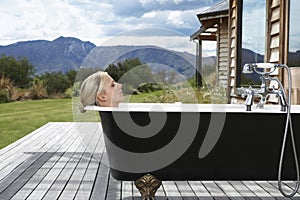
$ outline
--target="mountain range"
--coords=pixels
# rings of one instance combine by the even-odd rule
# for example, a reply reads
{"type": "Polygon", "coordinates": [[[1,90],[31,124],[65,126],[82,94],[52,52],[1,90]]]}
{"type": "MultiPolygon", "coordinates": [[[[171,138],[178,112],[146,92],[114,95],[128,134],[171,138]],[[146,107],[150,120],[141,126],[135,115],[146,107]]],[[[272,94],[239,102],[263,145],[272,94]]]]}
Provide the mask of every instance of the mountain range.
{"type": "MultiPolygon", "coordinates": [[[[71,37],[60,37],[52,41],[39,40],[19,42],[5,46],[0,46],[0,55],[12,56],[16,58],[21,57],[27,57],[32,65],[34,66],[37,74],[42,74],[48,72],[57,72],[59,71],[66,72],[72,69],[77,70],[81,67],[97,67],[101,69],[105,69],[110,64],[119,62],[129,58],[139,58],[141,62],[151,66],[154,70],[159,70],[160,67],[165,66],[172,68],[186,76],[190,77],[195,74],[195,68],[196,56],[186,52],[178,52],[165,49],[155,46],[97,46],[91,42],[87,42],[71,37]]],[[[215,65],[215,57],[208,57],[203,59],[204,65],[215,65]]]]}
{"type": "MultiPolygon", "coordinates": [[[[96,67],[101,69],[105,69],[110,64],[119,62],[129,58],[139,58],[143,64],[145,63],[153,68],[153,70],[158,71],[162,69],[169,69],[171,68],[184,75],[190,77],[194,75],[196,70],[195,71],[196,56],[186,52],[177,52],[155,46],[97,46],[90,42],[71,37],[60,37],[52,41],[44,40],[25,41],[12,44],[5,46],[0,46],[0,55],[12,56],[16,58],[21,57],[27,57],[32,65],[34,66],[37,74],[42,74],[48,72],[57,72],[59,71],[66,72],[72,69],[77,70],[82,67],[96,67]]],[[[263,56],[247,49],[243,49],[243,63],[251,62],[255,59],[260,62],[263,62],[263,56]]],[[[216,57],[212,56],[213,57],[204,57],[202,61],[204,67],[214,67],[216,63],[216,57]]],[[[300,51],[293,53],[290,52],[290,64],[294,66],[299,66],[300,51]]]]}
{"type": "Polygon", "coordinates": [[[95,45],[90,42],[84,42],[80,40],[75,38],[64,37],[60,37],[52,41],[43,40],[39,40],[19,42],[10,45],[4,46],[0,46],[0,55],[4,54],[8,56],[12,56],[16,58],[20,57],[24,57],[28,58],[30,62],[35,68],[37,74],[42,74],[46,72],[52,72],[59,71],[66,72],[72,69],[78,69],[84,58],[88,55],[90,51],[96,47],[95,45]]]}

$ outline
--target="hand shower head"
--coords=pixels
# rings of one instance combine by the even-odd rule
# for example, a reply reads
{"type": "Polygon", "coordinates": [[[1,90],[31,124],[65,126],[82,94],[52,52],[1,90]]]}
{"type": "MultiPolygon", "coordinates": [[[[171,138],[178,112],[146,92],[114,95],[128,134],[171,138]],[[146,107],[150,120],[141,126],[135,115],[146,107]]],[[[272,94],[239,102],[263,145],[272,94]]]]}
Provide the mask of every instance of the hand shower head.
{"type": "Polygon", "coordinates": [[[242,73],[245,74],[249,74],[253,73],[253,66],[250,64],[245,64],[243,67],[242,73]]]}
{"type": "Polygon", "coordinates": [[[280,66],[278,64],[268,63],[252,63],[254,64],[250,64],[256,68],[259,68],[270,69],[280,66]]]}
{"type": "Polygon", "coordinates": [[[243,67],[242,73],[245,74],[250,74],[254,71],[259,74],[262,75],[268,75],[272,73],[276,70],[277,67],[283,67],[284,65],[275,64],[271,63],[246,63],[243,67]]]}

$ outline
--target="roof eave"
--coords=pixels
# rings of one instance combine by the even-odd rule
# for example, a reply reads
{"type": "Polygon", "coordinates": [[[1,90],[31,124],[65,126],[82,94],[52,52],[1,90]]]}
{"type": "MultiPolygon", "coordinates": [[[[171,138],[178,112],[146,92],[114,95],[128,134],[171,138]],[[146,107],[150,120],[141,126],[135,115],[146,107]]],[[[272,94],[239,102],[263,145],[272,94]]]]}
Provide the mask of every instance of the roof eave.
{"type": "Polygon", "coordinates": [[[228,10],[221,10],[223,11],[211,12],[212,13],[197,14],[197,16],[200,22],[201,21],[204,19],[212,19],[226,17],[228,16],[228,10]]]}

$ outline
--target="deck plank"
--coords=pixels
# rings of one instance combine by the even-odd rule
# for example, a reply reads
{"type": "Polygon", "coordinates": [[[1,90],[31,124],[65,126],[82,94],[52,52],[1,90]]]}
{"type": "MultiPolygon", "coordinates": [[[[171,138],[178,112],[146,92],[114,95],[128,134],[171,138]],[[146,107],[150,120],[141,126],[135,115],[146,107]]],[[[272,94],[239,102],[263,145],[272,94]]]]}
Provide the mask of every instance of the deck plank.
{"type": "MultiPolygon", "coordinates": [[[[104,139],[100,123],[77,123],[73,122],[67,123],[57,123],[51,122],[36,130],[12,144],[0,150],[0,199],[11,199],[15,200],[32,199],[74,199],[83,200],[87,199],[94,200],[114,200],[118,199],[129,200],[135,200],[140,199],[140,194],[132,181],[119,181],[114,179],[110,174],[107,154],[105,150],[104,139]]],[[[240,200],[246,199],[247,200],[282,200],[286,200],[278,190],[277,181],[163,181],[161,186],[156,193],[156,200],[174,199],[177,200],[195,200],[199,199],[208,200],[221,200],[225,199],[240,200]]],[[[287,187],[292,188],[294,182],[283,182],[287,187]]],[[[300,199],[300,194],[298,193],[293,199],[300,199]]]]}
{"type": "Polygon", "coordinates": [[[28,142],[31,141],[32,141],[39,137],[40,136],[44,135],[44,132],[47,127],[49,129],[51,126],[54,127],[58,125],[55,123],[50,122],[35,130],[29,134],[23,137],[11,144],[1,149],[0,150],[0,157],[4,155],[8,155],[8,152],[11,151],[15,151],[18,149],[22,148],[30,143],[28,142]],[[33,139],[34,137],[35,139],[33,139]]]}
{"type": "Polygon", "coordinates": [[[12,172],[7,175],[0,183],[0,191],[1,196],[5,196],[5,198],[11,198],[18,190],[24,186],[24,185],[42,166],[57,150],[59,147],[55,141],[54,140],[52,141],[47,143],[44,147],[45,148],[52,149],[53,152],[48,153],[44,152],[33,152],[29,160],[28,158],[12,172]],[[8,186],[9,183],[9,188],[8,186]]]}
{"type": "Polygon", "coordinates": [[[183,200],[182,196],[181,196],[180,192],[179,192],[175,182],[173,181],[163,181],[163,187],[165,191],[166,195],[167,197],[168,195],[168,199],[173,200],[183,200]]]}
{"type": "Polygon", "coordinates": [[[258,185],[253,181],[242,181],[242,183],[252,191],[257,196],[261,198],[261,197],[267,200],[275,200],[275,198],[271,196],[271,194],[267,191],[265,191],[262,187],[258,185]]]}
{"type": "Polygon", "coordinates": [[[99,159],[97,163],[97,159],[93,157],[94,152],[95,153],[97,145],[101,144],[100,138],[101,140],[102,136],[102,135],[97,134],[99,130],[96,130],[94,136],[96,136],[97,137],[93,137],[87,146],[88,146],[88,151],[90,151],[89,156],[84,159],[86,159],[85,163],[82,159],[83,164],[84,163],[87,165],[82,165],[81,167],[86,169],[83,175],[81,183],[79,188],[76,194],[75,199],[89,199],[92,193],[91,188],[93,188],[94,181],[97,173],[99,163],[99,159]]]}
{"type": "MultiPolygon", "coordinates": [[[[76,155],[71,161],[71,165],[75,166],[65,169],[72,172],[62,186],[65,188],[61,189],[58,191],[54,189],[49,191],[46,196],[49,200],[55,193],[58,194],[57,199],[75,199],[77,198],[88,199],[90,195],[92,186],[95,178],[98,167],[98,162],[95,163],[93,159],[92,154],[87,147],[95,148],[99,140],[102,135],[97,134],[96,130],[88,131],[86,132],[90,132],[88,139],[86,139],[80,154],[76,155]],[[88,190],[86,188],[88,184],[88,190]],[[90,180],[91,178],[92,176],[92,180],[90,180]],[[89,145],[92,144],[92,146],[89,145]]],[[[53,188],[57,187],[61,185],[61,181],[56,181],[58,182],[54,184],[53,188]]],[[[65,178],[61,179],[64,180],[65,178]]],[[[82,143],[82,137],[81,140],[82,143]]]]}
{"type": "Polygon", "coordinates": [[[254,193],[240,181],[229,181],[229,182],[235,190],[245,198],[245,199],[250,200],[256,200],[260,198],[254,193]]]}
{"type": "Polygon", "coordinates": [[[214,199],[222,200],[227,199],[228,199],[230,198],[226,196],[226,195],[218,185],[213,181],[202,181],[202,183],[203,183],[205,187],[211,195],[212,197],[213,195],[214,199]]]}
{"type": "MultiPolygon", "coordinates": [[[[294,190],[295,184],[294,182],[290,181],[283,181],[283,188],[286,193],[291,193],[292,190],[294,190]]],[[[278,189],[278,181],[266,181],[275,188],[276,188],[279,193],[280,191],[278,189]]],[[[298,191],[293,198],[294,199],[300,199],[300,194],[299,189],[298,191]]],[[[280,192],[280,196],[283,197],[281,194],[280,192]]]]}
{"type": "Polygon", "coordinates": [[[197,200],[198,198],[196,197],[194,192],[190,186],[188,182],[189,181],[175,181],[175,183],[181,196],[184,200],[197,200]]]}
{"type": "Polygon", "coordinates": [[[134,199],[133,198],[132,182],[131,181],[122,181],[122,196],[121,198],[123,199],[130,200],[134,199]]]}
{"type": "Polygon", "coordinates": [[[279,200],[283,199],[287,199],[289,198],[282,197],[282,196],[279,190],[277,190],[279,189],[273,186],[273,185],[266,181],[256,181],[254,182],[266,191],[272,196],[276,198],[278,200],[279,198],[279,200]]]}
{"type": "Polygon", "coordinates": [[[215,182],[218,186],[226,195],[228,197],[231,199],[236,200],[244,200],[244,199],[241,194],[236,191],[234,187],[232,187],[232,186],[229,182],[225,181],[215,181],[215,182]]]}
{"type": "Polygon", "coordinates": [[[106,200],[112,200],[121,199],[122,182],[120,181],[115,180],[110,174],[109,179],[106,195],[106,200]]]}
{"type": "Polygon", "coordinates": [[[2,162],[0,164],[0,180],[1,180],[8,174],[16,168],[23,162],[32,155],[23,152],[30,152],[39,151],[39,147],[40,148],[47,143],[53,139],[50,137],[55,137],[55,128],[46,126],[43,131],[45,131],[49,133],[47,134],[41,134],[40,137],[36,138],[35,137],[29,138],[32,140],[25,141],[23,145],[19,145],[15,148],[11,149],[9,145],[8,147],[9,151],[8,151],[4,154],[2,154],[0,158],[2,162]],[[42,138],[43,139],[46,138],[44,141],[45,141],[45,143],[41,143],[42,138]],[[31,147],[30,149],[27,147],[31,147]]]}
{"type": "Polygon", "coordinates": [[[189,181],[189,183],[192,189],[197,197],[202,200],[213,200],[213,197],[211,195],[201,182],[202,181],[189,181]]]}
{"type": "Polygon", "coordinates": [[[28,200],[33,199],[31,200],[38,199],[47,198],[46,195],[56,181],[57,179],[67,166],[74,157],[75,157],[76,160],[76,157],[81,154],[76,152],[76,149],[80,151],[83,147],[77,135],[76,139],[72,145],[68,144],[64,144],[64,146],[69,146],[66,150],[57,161],[51,168],[49,171],[43,178],[32,193],[27,197],[28,200]]]}

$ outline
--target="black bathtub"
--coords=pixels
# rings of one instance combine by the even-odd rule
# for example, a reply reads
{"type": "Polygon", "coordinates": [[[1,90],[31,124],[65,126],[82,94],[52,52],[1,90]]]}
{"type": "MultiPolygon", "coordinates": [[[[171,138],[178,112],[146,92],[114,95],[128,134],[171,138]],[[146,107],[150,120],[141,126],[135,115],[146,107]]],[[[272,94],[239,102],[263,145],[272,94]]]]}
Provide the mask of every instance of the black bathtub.
{"type": "MultiPolygon", "coordinates": [[[[246,111],[245,105],[217,104],[184,104],[176,103],[174,104],[123,104],[116,108],[90,107],[86,109],[99,111],[102,125],[105,136],[105,143],[113,178],[120,180],[136,180],[142,176],[149,173],[161,180],[277,180],[279,159],[285,125],[286,113],[280,111],[280,106],[274,105],[266,105],[264,109],[257,109],[253,106],[252,111],[246,111]]],[[[282,179],[295,179],[296,176],[290,138],[289,136],[285,153],[282,179]]],[[[296,105],[292,107],[292,118],[297,148],[299,149],[300,144],[300,106],[296,105]]]]}

